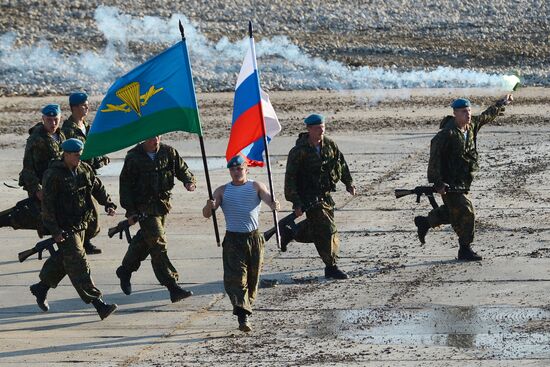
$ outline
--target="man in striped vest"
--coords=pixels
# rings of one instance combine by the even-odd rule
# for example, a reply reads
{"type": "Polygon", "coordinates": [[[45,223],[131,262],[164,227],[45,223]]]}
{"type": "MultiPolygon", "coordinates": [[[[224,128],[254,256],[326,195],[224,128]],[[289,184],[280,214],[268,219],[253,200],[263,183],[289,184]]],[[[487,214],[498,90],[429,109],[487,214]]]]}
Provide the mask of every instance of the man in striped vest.
{"type": "Polygon", "coordinates": [[[258,229],[258,218],[262,200],[273,210],[279,210],[279,201],[271,201],[271,195],[264,184],[247,178],[247,164],[243,157],[237,156],[229,161],[227,165],[232,181],[214,190],[213,200],[207,200],[203,210],[204,217],[209,218],[214,210],[221,206],[226,222],[226,233],[222,244],[223,248],[224,286],[233,307],[233,314],[238,317],[239,329],[244,332],[252,331],[248,317],[252,314],[252,306],[256,297],[264,252],[264,236],[258,229]]]}

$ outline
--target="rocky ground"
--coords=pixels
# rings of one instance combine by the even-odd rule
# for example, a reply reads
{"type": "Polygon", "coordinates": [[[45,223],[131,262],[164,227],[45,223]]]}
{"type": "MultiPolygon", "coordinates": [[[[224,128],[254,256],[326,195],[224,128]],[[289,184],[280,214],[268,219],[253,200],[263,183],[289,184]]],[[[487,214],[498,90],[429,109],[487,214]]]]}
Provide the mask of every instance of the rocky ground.
{"type": "MultiPolygon", "coordinates": [[[[189,42],[200,42],[200,47],[190,43],[190,54],[195,61],[194,70],[198,91],[232,90],[242,55],[233,60],[228,57],[236,48],[220,54],[227,44],[246,38],[248,19],[254,22],[256,40],[273,42],[271,59],[262,59],[265,76],[262,81],[268,90],[353,88],[357,85],[365,87],[364,79],[375,78],[371,69],[359,73],[361,67],[380,68],[388,73],[426,70],[447,67],[501,74],[518,73],[526,85],[547,85],[549,79],[550,41],[549,3],[534,0],[510,1],[425,1],[413,3],[398,1],[371,2],[361,1],[254,1],[252,5],[249,1],[133,1],[130,7],[123,1],[54,1],[6,0],[1,4],[0,31],[0,48],[5,60],[0,69],[4,82],[0,82],[0,95],[27,94],[37,95],[63,94],[79,88],[102,94],[115,77],[178,40],[177,19],[170,23],[173,15],[180,14],[191,22],[189,42]],[[324,62],[315,76],[307,76],[307,68],[316,64],[315,58],[329,62],[340,62],[337,74],[324,62]],[[86,70],[88,61],[106,57],[103,70],[86,70]],[[357,73],[352,81],[335,82],[340,72],[357,73]],[[73,69],[59,75],[47,68],[54,61],[62,64],[55,69],[73,69]],[[284,73],[294,73],[298,77],[285,79],[279,67],[284,64],[284,73]],[[32,51],[39,51],[46,45],[40,40],[48,42],[48,49],[38,55],[32,55],[32,51]],[[307,55],[306,61],[289,59],[297,55],[307,55]],[[107,56],[115,49],[118,56],[111,60],[107,56]],[[9,59],[15,49],[18,60],[9,59]],[[317,81],[328,77],[326,85],[317,81]],[[211,56],[202,55],[206,47],[211,56]],[[99,75],[109,69],[109,75],[99,75]],[[104,79],[104,84],[93,85],[104,79]],[[27,45],[32,49],[21,51],[27,45]]],[[[445,79],[427,86],[446,87],[459,82],[453,79],[446,84],[445,79]]],[[[381,82],[382,88],[397,88],[399,83],[381,82]]]]}

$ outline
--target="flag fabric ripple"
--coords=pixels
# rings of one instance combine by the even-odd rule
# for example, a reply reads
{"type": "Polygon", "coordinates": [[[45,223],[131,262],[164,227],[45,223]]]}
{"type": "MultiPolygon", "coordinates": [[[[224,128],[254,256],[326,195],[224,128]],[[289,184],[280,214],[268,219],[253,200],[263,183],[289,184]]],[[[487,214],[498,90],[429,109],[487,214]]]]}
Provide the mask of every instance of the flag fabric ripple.
{"type": "Polygon", "coordinates": [[[202,135],[189,59],[185,41],[181,41],[137,67],[117,80],[110,88],[104,98],[98,110],[85,144],[82,159],[86,159],[119,150],[157,135],[172,131],[184,131],[202,135]]]}
{"type": "Polygon", "coordinates": [[[268,142],[281,130],[281,126],[269,99],[268,95],[260,89],[258,72],[255,57],[253,38],[250,38],[250,47],[248,49],[239,74],[235,91],[232,124],[228,146],[226,152],[226,157],[227,161],[239,154],[246,158],[250,166],[264,166],[264,161],[263,154],[265,147],[263,139],[262,111],[264,116],[266,136],[268,142]]]}

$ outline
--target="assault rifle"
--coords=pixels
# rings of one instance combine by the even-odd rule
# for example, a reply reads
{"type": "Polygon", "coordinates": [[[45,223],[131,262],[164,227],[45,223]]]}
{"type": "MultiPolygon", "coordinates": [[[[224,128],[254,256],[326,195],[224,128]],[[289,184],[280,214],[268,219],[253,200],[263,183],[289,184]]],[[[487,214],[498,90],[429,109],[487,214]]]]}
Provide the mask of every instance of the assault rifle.
{"type": "MultiPolygon", "coordinates": [[[[289,226],[293,232],[297,232],[297,224],[293,221],[297,218],[294,209],[290,214],[286,216],[279,220],[278,224],[280,232],[285,226],[289,226]]],[[[274,235],[276,231],[276,227],[272,227],[272,228],[264,232],[264,237],[266,242],[274,235]]],[[[304,213],[311,208],[319,204],[319,201],[315,201],[315,202],[309,205],[305,206],[302,210],[304,213]]]]}
{"type": "MultiPolygon", "coordinates": [[[[404,196],[411,195],[417,195],[416,202],[420,204],[420,199],[422,195],[426,195],[430,203],[434,209],[439,207],[435,199],[434,195],[437,191],[435,190],[433,186],[418,186],[411,190],[409,189],[396,189],[394,190],[396,198],[400,198],[404,196]]],[[[465,190],[460,190],[446,188],[446,193],[465,193],[465,190]]]]}
{"type": "MultiPolygon", "coordinates": [[[[37,253],[38,253],[38,259],[42,261],[42,254],[44,250],[48,250],[51,257],[58,251],[53,247],[56,242],[53,236],[49,238],[44,240],[39,241],[33,248],[20,252],[18,255],[19,262],[23,262],[29,257],[37,253]]],[[[68,233],[64,232],[62,234],[65,239],[67,237],[68,233]]]]}
{"type": "MultiPolygon", "coordinates": [[[[114,227],[108,229],[108,234],[109,238],[112,238],[115,234],[119,233],[119,238],[122,239],[123,232],[125,234],[127,242],[130,243],[132,238],[129,228],[131,226],[129,223],[128,219],[125,220],[121,221],[114,227]]],[[[137,214],[132,217],[135,222],[139,222],[147,216],[144,214],[137,214]]]]}

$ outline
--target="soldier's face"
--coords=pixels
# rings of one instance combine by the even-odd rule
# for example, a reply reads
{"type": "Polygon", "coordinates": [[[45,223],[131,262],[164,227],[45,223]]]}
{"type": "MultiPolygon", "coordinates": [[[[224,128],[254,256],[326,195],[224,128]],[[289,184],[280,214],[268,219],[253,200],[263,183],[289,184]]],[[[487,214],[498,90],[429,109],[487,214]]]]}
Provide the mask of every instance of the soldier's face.
{"type": "Polygon", "coordinates": [[[323,137],[325,130],[325,125],[323,122],[322,124],[310,126],[307,127],[310,138],[315,139],[320,139],[323,137]]]}
{"type": "Polygon", "coordinates": [[[44,116],[43,114],[42,118],[43,120],[43,124],[46,130],[49,134],[52,134],[58,129],[60,121],[60,115],[54,116],[44,116]]]}
{"type": "Polygon", "coordinates": [[[75,106],[71,106],[71,110],[73,115],[76,119],[80,119],[86,117],[89,111],[89,105],[88,101],[87,101],[83,103],[75,106]]]}
{"type": "Polygon", "coordinates": [[[233,182],[241,182],[246,181],[246,177],[248,172],[247,165],[245,164],[240,164],[242,165],[231,167],[229,168],[231,179],[232,177],[233,182]]]}
{"type": "Polygon", "coordinates": [[[459,127],[463,127],[471,122],[471,108],[469,107],[465,107],[463,108],[455,109],[453,110],[456,122],[459,127]]]}
{"type": "Polygon", "coordinates": [[[72,170],[73,170],[79,166],[80,162],[81,151],[77,152],[64,152],[64,161],[67,166],[72,170]]]}
{"type": "Polygon", "coordinates": [[[149,153],[153,153],[158,151],[160,144],[160,138],[159,136],[155,136],[155,137],[145,140],[143,144],[145,151],[149,153]]]}

